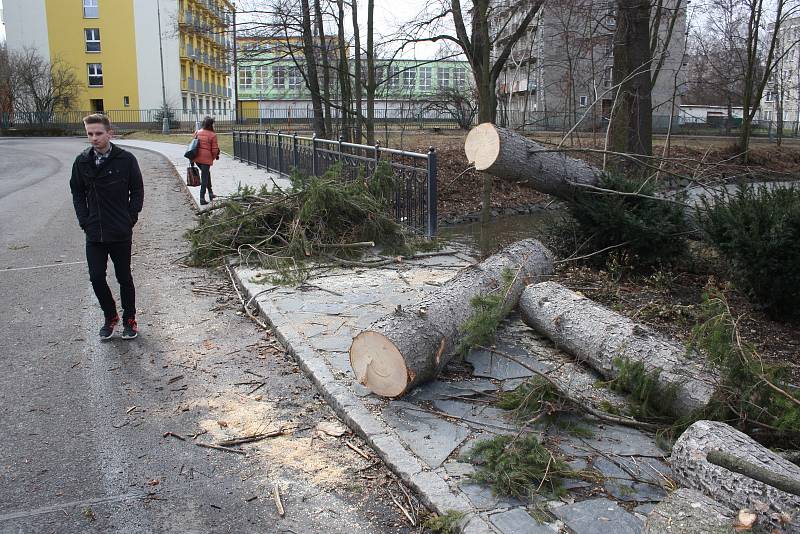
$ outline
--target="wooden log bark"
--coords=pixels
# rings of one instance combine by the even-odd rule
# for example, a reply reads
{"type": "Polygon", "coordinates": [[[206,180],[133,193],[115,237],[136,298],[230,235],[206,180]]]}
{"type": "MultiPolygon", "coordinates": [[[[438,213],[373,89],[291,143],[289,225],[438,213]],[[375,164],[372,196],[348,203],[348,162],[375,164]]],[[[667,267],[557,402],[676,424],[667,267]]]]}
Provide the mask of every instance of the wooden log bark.
{"type": "Polygon", "coordinates": [[[517,133],[490,123],[482,123],[470,131],[465,142],[465,151],[468,161],[475,166],[476,170],[483,171],[503,179],[527,184],[539,191],[567,200],[572,198],[577,188],[574,184],[598,186],[603,171],[581,160],[570,157],[563,153],[545,151],[546,147],[517,133]]]}
{"type": "Polygon", "coordinates": [[[474,296],[504,290],[503,273],[509,270],[515,277],[505,295],[505,302],[509,309],[514,307],[526,284],[541,280],[552,273],[552,253],[537,240],[529,239],[515,243],[480,263],[461,270],[455,277],[427,296],[416,306],[399,310],[378,320],[354,338],[350,351],[350,362],[357,380],[369,390],[381,396],[398,397],[421,383],[435,378],[449,360],[462,335],[460,328],[474,312],[470,303],[474,296]]]}
{"type": "Polygon", "coordinates": [[[647,373],[657,378],[658,390],[662,393],[665,411],[676,416],[686,415],[709,404],[718,382],[717,374],[703,366],[701,357],[695,352],[689,352],[679,343],[651,331],[623,316],[581,295],[553,282],[545,282],[527,287],[521,296],[518,306],[524,322],[550,338],[555,344],[594,368],[607,379],[617,378],[625,364],[640,362],[647,373]]]}
{"type": "Polygon", "coordinates": [[[723,451],[745,463],[758,466],[760,473],[768,472],[780,479],[788,479],[800,483],[800,467],[786,460],[725,423],[703,420],[693,424],[677,440],[672,450],[671,461],[674,476],[681,485],[695,489],[736,510],[747,508],[759,514],[757,525],[761,527],[767,524],[785,529],[777,531],[800,532],[800,497],[783,491],[775,487],[710,462],[707,456],[714,451],[723,451]],[[776,518],[781,513],[789,514],[792,518],[789,526],[782,526],[776,518]]]}

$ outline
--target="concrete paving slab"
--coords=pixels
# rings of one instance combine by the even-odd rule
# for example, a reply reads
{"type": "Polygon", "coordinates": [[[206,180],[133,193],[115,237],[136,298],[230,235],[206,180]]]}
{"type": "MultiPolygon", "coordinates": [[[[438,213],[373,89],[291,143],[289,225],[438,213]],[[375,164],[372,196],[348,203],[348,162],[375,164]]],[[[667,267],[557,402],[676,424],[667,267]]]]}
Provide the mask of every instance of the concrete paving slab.
{"type": "Polygon", "coordinates": [[[547,525],[540,523],[531,517],[524,508],[517,507],[507,511],[490,515],[490,522],[504,534],[554,534],[555,530],[547,525]]]}
{"type": "Polygon", "coordinates": [[[466,427],[449,422],[429,412],[423,411],[412,404],[396,400],[385,407],[382,414],[387,423],[394,429],[405,444],[431,468],[438,468],[471,432],[466,427]]]}
{"type": "Polygon", "coordinates": [[[618,534],[641,534],[643,527],[643,522],[622,508],[616,502],[603,498],[599,498],[575,503],[570,505],[551,507],[551,512],[564,522],[569,529],[576,534],[607,534],[611,533],[618,534]]]}

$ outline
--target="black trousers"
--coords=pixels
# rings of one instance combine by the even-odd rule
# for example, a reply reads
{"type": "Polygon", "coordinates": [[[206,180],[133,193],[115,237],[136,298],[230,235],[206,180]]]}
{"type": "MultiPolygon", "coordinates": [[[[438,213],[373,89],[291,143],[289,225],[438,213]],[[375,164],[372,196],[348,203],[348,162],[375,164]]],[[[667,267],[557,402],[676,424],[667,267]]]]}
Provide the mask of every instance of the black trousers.
{"type": "Polygon", "coordinates": [[[111,318],[117,315],[117,309],[116,304],[106,280],[107,262],[109,255],[114,266],[115,275],[120,287],[120,294],[123,311],[123,320],[135,317],[136,312],[135,303],[135,289],[131,269],[131,259],[132,241],[112,243],[90,242],[86,242],[86,255],[91,284],[106,318],[111,318]]]}
{"type": "Polygon", "coordinates": [[[205,196],[206,190],[208,190],[210,194],[213,194],[211,180],[210,165],[205,164],[197,163],[197,165],[200,169],[201,174],[200,193],[200,198],[204,200],[205,196]]]}

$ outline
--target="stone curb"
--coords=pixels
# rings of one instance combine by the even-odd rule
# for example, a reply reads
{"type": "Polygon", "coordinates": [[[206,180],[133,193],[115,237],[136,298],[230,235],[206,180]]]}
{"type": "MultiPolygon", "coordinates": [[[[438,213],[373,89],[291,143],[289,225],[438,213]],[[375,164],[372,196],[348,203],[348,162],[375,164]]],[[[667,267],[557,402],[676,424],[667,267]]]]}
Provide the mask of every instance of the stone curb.
{"type": "MultiPolygon", "coordinates": [[[[416,492],[424,505],[440,515],[452,510],[467,513],[462,531],[471,534],[491,534],[495,532],[483,518],[478,515],[466,497],[452,492],[447,482],[436,473],[425,468],[420,461],[406,449],[391,429],[372,414],[352,391],[337,382],[323,358],[313,349],[305,344],[300,336],[292,331],[284,331],[274,325],[270,318],[280,312],[269,302],[255,299],[258,309],[282,344],[293,357],[337,415],[358,435],[370,445],[382,461],[404,482],[416,492]]],[[[244,280],[237,269],[233,268],[233,274],[249,299],[260,291],[252,283],[244,280]]]]}

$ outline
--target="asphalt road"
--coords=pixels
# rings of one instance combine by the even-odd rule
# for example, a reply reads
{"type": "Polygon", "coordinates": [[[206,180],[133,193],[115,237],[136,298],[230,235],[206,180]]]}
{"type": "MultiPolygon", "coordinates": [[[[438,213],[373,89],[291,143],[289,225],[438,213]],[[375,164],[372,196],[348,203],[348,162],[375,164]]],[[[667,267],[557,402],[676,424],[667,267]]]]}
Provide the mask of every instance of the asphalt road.
{"type": "MultiPolygon", "coordinates": [[[[135,150],[145,176],[145,207],[135,231],[133,259],[141,335],[138,340],[99,342],[96,334],[103,317],[91,291],[83,255],[83,235],[76,222],[67,185],[72,161],[86,143],[78,139],[0,139],[0,444],[0,533],[78,532],[205,532],[384,533],[412,531],[386,492],[402,497],[394,477],[378,461],[366,460],[344,444],[348,440],[363,451],[368,448],[353,436],[332,437],[317,430],[319,422],[335,423],[335,416],[276,341],[236,311],[238,300],[223,272],[181,266],[187,245],[181,234],[193,224],[193,213],[170,164],[155,154],[135,150]],[[281,428],[289,429],[288,434],[239,446],[246,455],[196,446],[281,428]],[[274,500],[274,487],[278,487],[286,517],[279,517],[274,500]]],[[[109,281],[115,296],[119,293],[109,264],[109,281]]]]}

